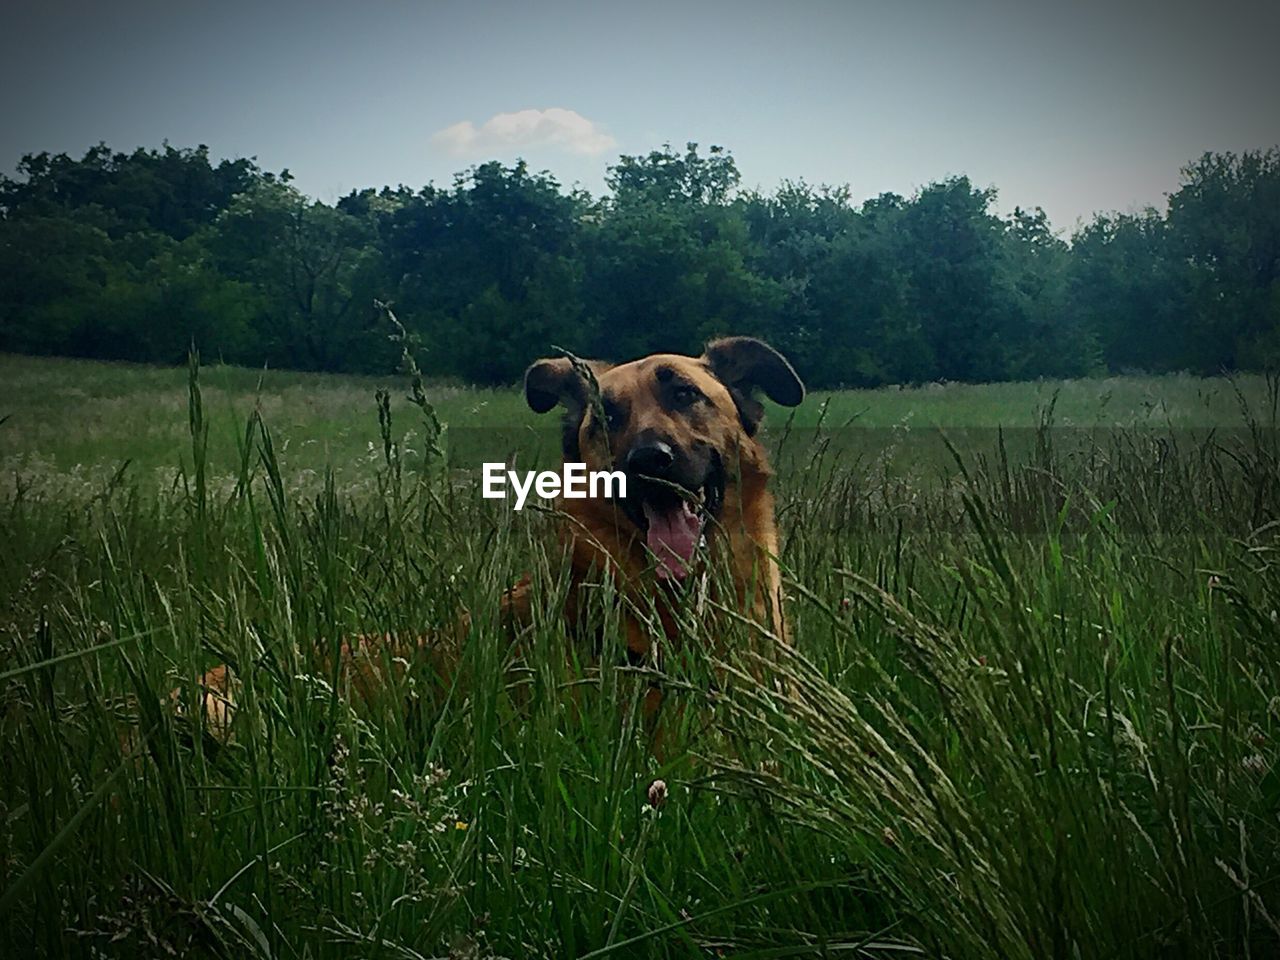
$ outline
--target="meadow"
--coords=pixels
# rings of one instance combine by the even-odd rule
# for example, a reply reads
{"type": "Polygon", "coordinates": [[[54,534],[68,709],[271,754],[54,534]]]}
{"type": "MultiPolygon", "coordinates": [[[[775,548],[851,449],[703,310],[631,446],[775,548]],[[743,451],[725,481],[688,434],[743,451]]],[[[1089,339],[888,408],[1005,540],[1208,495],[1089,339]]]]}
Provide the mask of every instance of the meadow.
{"type": "MultiPolygon", "coordinates": [[[[569,654],[558,613],[567,585],[546,510],[513,511],[478,495],[474,453],[546,458],[555,423],[529,413],[517,391],[427,384],[436,424],[408,399],[404,378],[331,377],[206,365],[186,370],[0,355],[0,955],[281,957],[1265,957],[1280,949],[1280,574],[1280,467],[1276,379],[1160,377],[814,393],[797,412],[770,411],[793,648],[759,680],[747,622],[719,627],[726,659],[713,659],[706,618],[684,609],[689,658],[663,666],[674,709],[660,760],[637,708],[652,675],[627,665],[610,633],[597,657],[569,654]],[[414,636],[447,629],[464,607],[474,614],[457,682],[443,689],[426,662],[409,661],[379,696],[354,698],[325,663],[341,636],[389,631],[414,636]],[[232,663],[242,683],[230,738],[204,726],[191,680],[216,662],[232,663]],[[527,573],[540,599],[519,672],[497,622],[496,596],[527,573]]],[[[602,595],[595,617],[616,624],[617,607],[602,595]]]]}

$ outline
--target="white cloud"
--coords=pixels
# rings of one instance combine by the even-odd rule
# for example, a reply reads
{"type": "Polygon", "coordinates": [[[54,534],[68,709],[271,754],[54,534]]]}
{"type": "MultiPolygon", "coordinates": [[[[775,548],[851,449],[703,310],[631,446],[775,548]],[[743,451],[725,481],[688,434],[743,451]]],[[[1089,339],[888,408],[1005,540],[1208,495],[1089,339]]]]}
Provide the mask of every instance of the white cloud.
{"type": "Polygon", "coordinates": [[[472,156],[513,148],[554,147],[578,155],[596,155],[616,146],[614,138],[601,130],[596,124],[572,110],[561,108],[550,108],[545,110],[528,109],[510,113],[498,113],[477,128],[470,120],[462,121],[436,132],[431,141],[457,156],[472,156]]]}

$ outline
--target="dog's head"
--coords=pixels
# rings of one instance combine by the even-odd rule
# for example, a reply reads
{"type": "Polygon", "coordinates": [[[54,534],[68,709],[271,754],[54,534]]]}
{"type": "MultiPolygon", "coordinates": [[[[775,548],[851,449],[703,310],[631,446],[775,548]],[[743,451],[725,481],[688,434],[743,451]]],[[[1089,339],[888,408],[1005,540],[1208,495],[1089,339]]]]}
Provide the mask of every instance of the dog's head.
{"type": "Polygon", "coordinates": [[[525,378],[526,399],[532,409],[543,414],[559,405],[565,407],[564,460],[586,463],[589,470],[621,470],[627,474],[627,497],[614,505],[639,529],[658,560],[658,576],[680,580],[684,577],[709,521],[720,519],[727,483],[733,482],[745,450],[763,466],[763,457],[754,438],[764,412],[757,393],[791,407],[803,400],[804,387],[789,363],[767,344],[753,338],[735,337],[710,342],[701,358],[662,353],[615,366],[597,362],[577,365],[565,358],[539,360],[530,367],[525,378]]]}

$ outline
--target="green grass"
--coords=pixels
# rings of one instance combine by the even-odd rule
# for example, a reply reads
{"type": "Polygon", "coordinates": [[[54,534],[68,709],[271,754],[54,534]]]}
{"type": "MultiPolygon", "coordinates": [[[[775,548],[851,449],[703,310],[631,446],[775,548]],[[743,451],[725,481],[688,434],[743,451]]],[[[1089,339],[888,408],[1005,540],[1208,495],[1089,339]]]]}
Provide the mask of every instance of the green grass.
{"type": "MultiPolygon", "coordinates": [[[[1280,944],[1280,626],[1280,577],[1274,562],[1280,495],[1273,384],[1166,378],[848,392],[809,399],[791,422],[771,411],[795,656],[753,671],[750,625],[681,610],[687,656],[666,664],[674,731],[660,763],[635,710],[646,679],[620,664],[614,603],[598,600],[606,641],[596,668],[570,666],[558,613],[565,583],[544,515],[479,499],[472,475],[423,461],[423,421],[397,382],[267,373],[204,368],[198,415],[189,415],[187,371],[0,357],[0,454],[7,469],[0,504],[0,954],[119,956],[747,956],[1128,957],[1273,955],[1280,944]],[[336,639],[354,632],[443,630],[464,606],[476,614],[457,684],[443,691],[422,662],[371,704],[346,696],[322,664],[336,639]],[[222,745],[194,720],[191,677],[224,660],[243,678],[232,743],[222,745]],[[512,679],[492,600],[525,572],[536,577],[540,601],[523,672],[512,679]],[[384,447],[373,394],[393,387],[392,420],[384,447]],[[953,459],[930,424],[966,439],[953,459]],[[161,706],[172,688],[184,689],[185,718],[161,706]],[[655,777],[671,788],[658,810],[645,799],[655,777]]],[[[449,428],[543,429],[512,391],[429,390],[449,428]]]]}
{"type": "MultiPolygon", "coordinates": [[[[0,460],[6,469],[0,481],[11,492],[19,474],[46,491],[94,492],[126,463],[128,476],[161,487],[171,486],[180,467],[190,468],[187,373],[185,369],[0,354],[0,417],[10,417],[0,432],[0,460]]],[[[1237,389],[1256,406],[1264,400],[1264,384],[1258,376],[1242,376],[1236,383],[1179,376],[986,385],[934,384],[915,390],[884,389],[812,394],[793,417],[794,428],[858,429],[898,437],[913,430],[1035,427],[1039,410],[1056,398],[1056,424],[1062,427],[1169,426],[1182,429],[1240,424],[1237,389]]],[[[374,393],[385,388],[399,402],[406,390],[402,377],[358,377],[262,370],[212,365],[202,370],[203,401],[209,426],[208,471],[212,483],[232,483],[240,468],[239,447],[248,415],[257,409],[276,437],[276,456],[287,482],[297,490],[314,493],[331,470],[340,488],[367,488],[382,457],[374,393]]],[[[517,392],[435,384],[430,394],[442,420],[456,431],[536,432],[549,456],[558,443],[554,417],[533,415],[517,392]]],[[[408,463],[423,453],[420,423],[398,432],[408,463]]],[[[774,408],[770,413],[776,429],[793,412],[774,408]]]]}

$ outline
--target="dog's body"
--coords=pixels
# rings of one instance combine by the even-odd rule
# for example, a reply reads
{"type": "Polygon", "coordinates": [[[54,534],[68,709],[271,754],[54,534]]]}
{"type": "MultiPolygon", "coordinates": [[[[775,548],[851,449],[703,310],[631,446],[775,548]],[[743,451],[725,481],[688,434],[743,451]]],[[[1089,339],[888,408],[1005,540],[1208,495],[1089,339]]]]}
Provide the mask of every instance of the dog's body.
{"type": "MultiPolygon", "coordinates": [[[[777,561],[778,542],[766,454],[756,435],[764,409],[753,396],[758,390],[781,404],[793,406],[802,401],[805,389],[787,361],[762,342],[746,337],[711,342],[702,357],[660,354],[616,366],[561,358],[537,361],[525,374],[525,398],[538,414],[564,407],[564,462],[585,462],[590,470],[620,470],[628,476],[625,499],[563,499],[558,502],[559,536],[571,563],[571,589],[565,611],[571,630],[578,626],[586,588],[610,576],[630,611],[623,614],[628,652],[632,659],[651,663],[659,640],[680,645],[671,602],[655,602],[706,582],[710,570],[727,568],[734,597],[716,597],[785,643],[786,633],[777,561]],[[653,629],[653,617],[637,615],[644,610],[655,612],[662,628],[653,629]]],[[[429,645],[438,671],[447,678],[470,617],[445,637],[401,643],[390,637],[361,637],[341,645],[342,666],[357,694],[367,699],[380,681],[380,665],[429,645]]],[[[234,681],[224,664],[207,672],[200,680],[206,718],[218,731],[227,732],[234,707],[234,681]]],[[[515,635],[530,620],[532,583],[526,577],[501,599],[503,624],[515,635]]]]}

